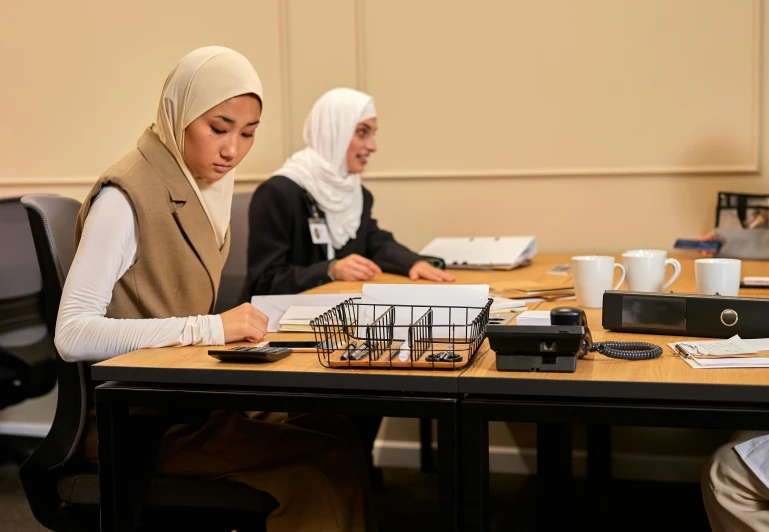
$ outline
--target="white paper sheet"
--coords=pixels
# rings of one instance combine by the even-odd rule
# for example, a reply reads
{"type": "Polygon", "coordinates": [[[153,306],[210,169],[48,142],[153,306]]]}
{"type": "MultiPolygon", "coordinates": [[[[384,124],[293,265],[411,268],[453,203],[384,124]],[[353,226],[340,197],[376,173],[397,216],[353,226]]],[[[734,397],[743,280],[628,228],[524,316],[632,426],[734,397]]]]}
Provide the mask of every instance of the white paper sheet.
{"type": "Polygon", "coordinates": [[[522,308],[526,307],[526,302],[520,299],[512,299],[500,296],[492,296],[493,301],[490,309],[492,312],[510,309],[522,308]]]}
{"type": "Polygon", "coordinates": [[[361,294],[350,293],[346,294],[301,294],[266,296],[253,296],[251,300],[252,305],[267,315],[269,319],[268,332],[279,332],[279,324],[280,320],[288,309],[293,306],[302,307],[326,307],[327,310],[350,298],[360,297],[361,294]]]}
{"type": "MultiPolygon", "coordinates": [[[[732,358],[725,358],[723,354],[712,358],[704,357],[684,357],[676,347],[677,344],[709,344],[718,346],[714,350],[723,351],[725,342],[731,342],[733,346],[725,348],[730,351],[746,350],[745,355],[769,350],[769,339],[754,339],[742,340],[738,335],[727,340],[696,342],[680,342],[667,344],[678,355],[690,366],[695,369],[738,368],[756,368],[769,367],[769,357],[763,356],[752,357],[748,356],[736,356],[732,358]],[[736,339],[740,342],[735,347],[736,339]]],[[[713,351],[713,347],[705,347],[704,351],[713,351]]]]}
{"type": "MultiPolygon", "coordinates": [[[[408,305],[396,307],[394,338],[400,340],[406,340],[408,333],[408,325],[422,317],[432,306],[433,310],[433,338],[466,338],[469,331],[465,325],[469,324],[477,317],[488,302],[489,285],[431,285],[409,284],[364,284],[362,302],[364,304],[358,317],[360,326],[369,325],[392,305],[408,305]],[[453,307],[452,310],[438,307],[453,307]],[[467,311],[461,308],[474,307],[467,311]]],[[[365,332],[358,332],[364,336],[365,332]]]]}
{"type": "Polygon", "coordinates": [[[754,354],[759,351],[748,344],[737,335],[728,339],[722,340],[700,341],[689,341],[677,342],[676,345],[683,349],[685,353],[700,356],[721,356],[754,354]]]}
{"type": "Polygon", "coordinates": [[[763,338],[759,339],[747,339],[743,341],[758,351],[769,351],[769,338],[763,338]]]}
{"type": "Polygon", "coordinates": [[[529,310],[518,315],[516,319],[516,325],[523,326],[547,326],[551,325],[551,314],[549,310],[529,310]]]}
{"type": "Polygon", "coordinates": [[[536,239],[531,236],[522,236],[518,237],[473,237],[437,238],[432,241],[420,251],[420,255],[434,256],[443,258],[447,266],[456,268],[469,267],[512,268],[528,260],[536,254],[536,239]]]}

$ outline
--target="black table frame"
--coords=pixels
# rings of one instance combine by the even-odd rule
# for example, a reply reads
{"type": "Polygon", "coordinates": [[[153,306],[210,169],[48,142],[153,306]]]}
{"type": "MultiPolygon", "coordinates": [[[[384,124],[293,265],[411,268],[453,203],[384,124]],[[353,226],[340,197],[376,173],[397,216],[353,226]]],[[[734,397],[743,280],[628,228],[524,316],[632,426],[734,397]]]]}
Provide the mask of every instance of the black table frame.
{"type": "Polygon", "coordinates": [[[489,529],[489,518],[487,509],[489,477],[488,421],[538,422],[538,498],[540,526],[544,529],[569,528],[572,524],[571,498],[563,486],[570,485],[572,460],[570,423],[587,424],[724,429],[769,430],[769,386],[703,384],[617,382],[460,377],[460,390],[467,394],[461,402],[464,523],[464,530],[484,531],[489,529]],[[540,503],[548,496],[557,496],[558,504],[547,507],[540,503]]]}
{"type": "Polygon", "coordinates": [[[438,420],[439,474],[439,497],[441,509],[441,530],[457,530],[461,527],[459,434],[460,422],[459,396],[457,390],[458,375],[434,377],[404,373],[373,374],[343,370],[319,373],[227,370],[201,370],[92,366],[92,379],[100,381],[110,381],[96,387],[97,426],[99,437],[99,449],[102,532],[134,530],[138,501],[132,484],[130,407],[140,407],[178,409],[221,409],[290,412],[323,412],[416,418],[431,418],[438,420]]]}

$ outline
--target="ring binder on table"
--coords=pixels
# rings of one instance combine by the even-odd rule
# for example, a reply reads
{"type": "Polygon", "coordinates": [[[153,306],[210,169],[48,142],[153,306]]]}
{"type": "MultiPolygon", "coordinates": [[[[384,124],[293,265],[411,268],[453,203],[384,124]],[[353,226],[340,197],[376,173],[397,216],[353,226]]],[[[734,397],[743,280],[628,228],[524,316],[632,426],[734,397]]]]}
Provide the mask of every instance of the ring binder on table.
{"type": "Polygon", "coordinates": [[[316,337],[319,362],[325,367],[342,368],[453,369],[465,367],[472,359],[483,342],[489,317],[489,311],[492,301],[490,297],[484,307],[409,305],[389,305],[381,303],[365,303],[359,298],[351,298],[336,306],[310,322],[316,337]],[[396,316],[408,315],[408,325],[403,327],[401,318],[396,322],[396,316]]]}

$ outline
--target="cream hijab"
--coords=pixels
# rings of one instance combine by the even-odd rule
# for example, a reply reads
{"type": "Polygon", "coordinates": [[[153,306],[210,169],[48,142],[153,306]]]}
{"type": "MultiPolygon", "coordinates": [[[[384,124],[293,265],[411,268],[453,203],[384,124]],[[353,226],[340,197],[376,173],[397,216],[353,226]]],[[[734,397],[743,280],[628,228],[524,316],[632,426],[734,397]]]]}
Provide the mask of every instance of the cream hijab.
{"type": "Polygon", "coordinates": [[[235,173],[234,169],[215,182],[194,178],[184,160],[184,130],[196,119],[217,105],[231,98],[245,94],[256,94],[263,103],[263,91],[261,82],[254,68],[244,56],[228,48],[213,46],[196,49],[185,56],[168,76],[162,92],[156,123],[151,127],[177,161],[199,199],[211,223],[219,246],[223,245],[230,218],[235,173]]]}
{"type": "Polygon", "coordinates": [[[355,238],[360,224],[363,207],[363,199],[360,175],[348,173],[346,154],[358,123],[376,116],[373,97],[350,88],[336,88],[327,92],[316,101],[304,124],[303,137],[306,148],[293,154],[275,174],[286,176],[311,194],[325,214],[333,249],[341,249],[349,239],[355,238]]]}

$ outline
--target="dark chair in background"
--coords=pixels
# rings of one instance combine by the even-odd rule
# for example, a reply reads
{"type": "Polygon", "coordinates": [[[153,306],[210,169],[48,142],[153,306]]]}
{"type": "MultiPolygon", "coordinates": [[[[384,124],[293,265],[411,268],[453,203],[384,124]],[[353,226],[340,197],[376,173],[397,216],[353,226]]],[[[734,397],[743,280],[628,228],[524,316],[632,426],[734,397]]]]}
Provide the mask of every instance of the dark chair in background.
{"type": "MultiPolygon", "coordinates": [[[[58,399],[55,417],[49,434],[21,468],[20,475],[33,514],[41,524],[55,531],[100,531],[98,506],[100,500],[99,473],[82,459],[77,451],[86,426],[92,387],[89,381],[89,366],[84,363],[68,363],[57,355],[58,383],[58,399]]],[[[218,480],[204,480],[152,477],[149,470],[145,482],[137,472],[136,484],[142,489],[146,510],[145,519],[152,529],[184,529],[231,530],[246,523],[258,530],[263,529],[265,517],[277,504],[271,496],[241,484],[218,480]]],[[[48,331],[53,334],[64,282],[74,257],[74,227],[80,203],[71,199],[54,196],[25,196],[21,201],[27,211],[42,276],[48,331]]],[[[145,457],[150,459],[162,432],[149,430],[149,439],[141,442],[145,457]]],[[[151,417],[147,427],[157,426],[156,420],[151,417]]]]}
{"type": "Polygon", "coordinates": [[[18,197],[12,198],[0,198],[0,409],[31,398],[41,396],[51,391],[56,383],[56,354],[51,333],[47,329],[43,314],[44,306],[42,284],[32,236],[25,211],[18,197]]]}
{"type": "Polygon", "coordinates": [[[244,302],[244,291],[247,274],[247,254],[249,230],[249,219],[248,214],[252,193],[237,193],[233,195],[230,226],[230,247],[229,254],[222,271],[215,312],[221,313],[231,309],[244,302]]]}

